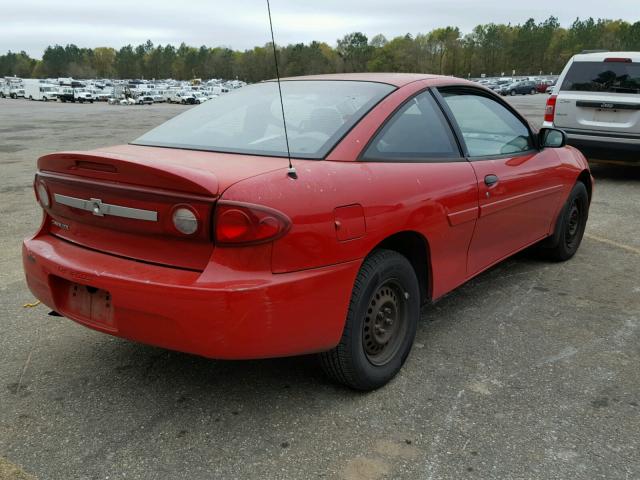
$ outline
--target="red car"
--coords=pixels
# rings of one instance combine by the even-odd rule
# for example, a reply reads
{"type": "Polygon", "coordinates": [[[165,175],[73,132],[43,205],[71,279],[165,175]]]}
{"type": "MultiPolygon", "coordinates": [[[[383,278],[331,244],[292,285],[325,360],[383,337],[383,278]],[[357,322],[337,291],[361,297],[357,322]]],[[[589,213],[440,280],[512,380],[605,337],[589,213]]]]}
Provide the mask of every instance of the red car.
{"type": "Polygon", "coordinates": [[[285,138],[276,81],[251,85],[185,112],[128,144],[86,152],[53,153],[39,158],[34,188],[45,215],[40,230],[23,244],[23,262],[28,284],[33,294],[54,311],[91,328],[123,338],[218,359],[245,359],[319,353],[322,367],[334,379],[356,389],[369,390],[387,383],[399,370],[410,352],[423,303],[431,302],[514,253],[537,243],[553,260],[569,260],[577,250],[585,228],[593,183],[585,158],[575,149],[565,146],[564,132],[554,129],[533,130],[521,115],[494,93],[474,83],[448,77],[405,74],[350,74],[292,78],[281,81],[288,134],[285,138]],[[295,172],[288,170],[288,146],[295,172]]]}

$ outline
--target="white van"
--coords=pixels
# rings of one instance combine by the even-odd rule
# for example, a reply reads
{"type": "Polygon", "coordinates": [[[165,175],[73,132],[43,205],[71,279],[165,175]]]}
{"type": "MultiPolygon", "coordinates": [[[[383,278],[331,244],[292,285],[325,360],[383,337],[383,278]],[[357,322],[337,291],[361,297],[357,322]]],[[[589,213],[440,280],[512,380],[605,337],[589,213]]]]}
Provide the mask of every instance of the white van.
{"type": "Polygon", "coordinates": [[[640,52],[600,52],[575,55],[564,68],[546,104],[543,126],[560,128],[566,132],[568,144],[578,147],[588,158],[640,162],[640,52]]]}
{"type": "Polygon", "coordinates": [[[24,80],[23,83],[24,84],[25,98],[31,100],[50,101],[48,100],[56,101],[58,94],[58,88],[54,85],[43,83],[37,80],[24,80]]]}

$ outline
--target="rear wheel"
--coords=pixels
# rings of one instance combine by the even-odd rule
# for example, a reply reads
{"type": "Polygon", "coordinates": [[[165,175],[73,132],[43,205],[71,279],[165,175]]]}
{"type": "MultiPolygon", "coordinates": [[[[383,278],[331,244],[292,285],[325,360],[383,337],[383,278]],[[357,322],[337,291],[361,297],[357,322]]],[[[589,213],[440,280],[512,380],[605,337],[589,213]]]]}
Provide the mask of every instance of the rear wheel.
{"type": "Polygon", "coordinates": [[[339,344],[332,350],[319,354],[321,364],[326,374],[334,380],[355,389],[365,391],[376,389],[384,385],[394,377],[401,368],[411,349],[416,332],[420,311],[420,303],[418,283],[413,267],[405,257],[394,251],[388,250],[377,250],[365,260],[355,281],[343,334],[339,344]]]}
{"type": "Polygon", "coordinates": [[[550,247],[543,249],[543,254],[551,260],[560,261],[564,261],[570,259],[577,252],[584,234],[588,217],[589,201],[587,190],[585,185],[581,182],[577,182],[573,188],[565,205],[557,221],[554,237],[557,243],[550,247]]]}
{"type": "Polygon", "coordinates": [[[530,93],[532,94],[530,95],[534,95],[536,94],[536,90],[534,89],[532,89],[530,93]]]}

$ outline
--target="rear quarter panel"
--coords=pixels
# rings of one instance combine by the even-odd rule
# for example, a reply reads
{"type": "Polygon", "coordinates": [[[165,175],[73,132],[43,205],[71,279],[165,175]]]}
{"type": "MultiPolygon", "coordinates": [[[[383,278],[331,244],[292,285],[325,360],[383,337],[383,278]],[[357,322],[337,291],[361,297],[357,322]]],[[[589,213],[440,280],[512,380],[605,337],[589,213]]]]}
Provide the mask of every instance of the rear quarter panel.
{"type": "Polygon", "coordinates": [[[477,214],[477,182],[471,166],[466,162],[438,163],[384,163],[309,161],[297,161],[298,180],[294,180],[286,176],[285,171],[273,172],[237,183],[224,192],[222,199],[255,203],[280,210],[291,218],[293,226],[289,234],[273,243],[271,263],[273,273],[281,273],[320,267],[364,258],[383,240],[396,233],[407,231],[417,232],[427,240],[430,251],[432,271],[432,296],[437,297],[464,281],[466,277],[466,254],[477,214]],[[359,238],[343,241],[338,240],[334,215],[335,208],[355,204],[361,205],[364,213],[365,231],[359,238]]]}

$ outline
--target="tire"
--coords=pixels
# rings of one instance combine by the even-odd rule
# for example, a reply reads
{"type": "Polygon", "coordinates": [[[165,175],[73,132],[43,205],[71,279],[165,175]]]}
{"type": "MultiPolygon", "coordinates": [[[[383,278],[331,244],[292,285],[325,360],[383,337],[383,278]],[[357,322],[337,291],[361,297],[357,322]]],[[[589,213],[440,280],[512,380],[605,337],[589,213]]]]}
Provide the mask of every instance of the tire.
{"type": "Polygon", "coordinates": [[[536,90],[534,89],[532,89],[530,93],[531,95],[535,95],[536,94],[536,90]]]}
{"type": "Polygon", "coordinates": [[[33,98],[30,94],[29,99],[31,101],[33,101],[33,98]]]}
{"type": "Polygon", "coordinates": [[[380,249],[372,253],[364,262],[356,278],[341,340],[334,349],[319,354],[320,363],[326,375],[333,380],[360,391],[370,391],[385,385],[398,373],[410,352],[415,336],[420,313],[420,299],[418,281],[413,267],[405,257],[395,251],[380,249]]]}
{"type": "Polygon", "coordinates": [[[511,90],[510,93],[511,96],[515,96],[516,95],[516,91],[515,90],[511,90]]]}
{"type": "Polygon", "coordinates": [[[553,237],[552,235],[553,242],[551,246],[543,246],[542,252],[545,257],[554,261],[566,261],[573,257],[577,251],[579,247],[584,234],[588,217],[589,203],[589,199],[586,187],[580,180],[573,188],[558,218],[553,237]]]}
{"type": "Polygon", "coordinates": [[[43,98],[44,103],[45,102],[49,101],[48,100],[46,96],[44,97],[43,98]]]}

